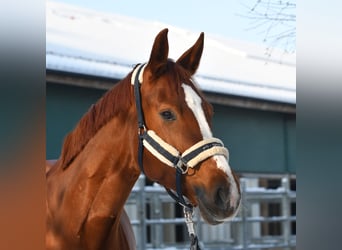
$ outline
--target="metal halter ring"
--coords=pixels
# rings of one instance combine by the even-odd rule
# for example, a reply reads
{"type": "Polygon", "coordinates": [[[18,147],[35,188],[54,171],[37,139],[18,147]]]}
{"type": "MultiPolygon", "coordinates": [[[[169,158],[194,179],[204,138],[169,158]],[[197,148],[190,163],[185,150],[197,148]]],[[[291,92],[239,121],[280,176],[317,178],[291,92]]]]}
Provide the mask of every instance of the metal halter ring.
{"type": "Polygon", "coordinates": [[[146,125],[142,125],[138,127],[138,135],[140,136],[144,134],[144,132],[145,134],[147,130],[145,126],[146,125]]]}
{"type": "Polygon", "coordinates": [[[183,162],[181,156],[179,156],[179,160],[175,167],[179,169],[182,173],[182,174],[186,174],[188,172],[189,166],[183,162]]]}

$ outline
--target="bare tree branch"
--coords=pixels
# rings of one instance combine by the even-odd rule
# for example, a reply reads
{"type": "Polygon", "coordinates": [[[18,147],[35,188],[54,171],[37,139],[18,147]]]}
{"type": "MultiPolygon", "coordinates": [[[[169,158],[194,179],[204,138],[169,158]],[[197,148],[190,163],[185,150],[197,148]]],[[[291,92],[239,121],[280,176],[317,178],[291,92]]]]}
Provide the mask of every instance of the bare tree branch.
{"type": "Polygon", "coordinates": [[[272,53],[272,48],[279,47],[283,49],[287,52],[292,53],[296,51],[296,16],[295,12],[296,8],[296,4],[295,0],[256,0],[253,4],[242,2],[242,4],[246,10],[246,14],[240,14],[241,17],[251,20],[251,26],[246,30],[259,30],[259,33],[264,34],[263,42],[268,43],[268,53],[272,53]]]}

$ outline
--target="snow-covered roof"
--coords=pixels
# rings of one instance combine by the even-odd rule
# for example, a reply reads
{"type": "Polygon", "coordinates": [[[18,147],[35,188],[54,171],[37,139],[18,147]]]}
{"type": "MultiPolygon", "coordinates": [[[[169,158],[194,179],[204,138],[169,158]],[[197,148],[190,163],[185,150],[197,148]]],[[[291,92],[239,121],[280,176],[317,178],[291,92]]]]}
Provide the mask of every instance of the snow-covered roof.
{"type": "MultiPolygon", "coordinates": [[[[114,14],[104,13],[56,2],[48,1],[46,5],[46,69],[77,73],[102,77],[121,79],[129,72],[136,63],[147,62],[155,36],[164,28],[169,28],[168,38],[170,46],[169,57],[176,59],[198,39],[199,33],[157,22],[146,21],[114,14]]],[[[265,55],[265,47],[248,43],[205,34],[205,44],[200,66],[195,78],[200,88],[205,91],[215,93],[254,98],[292,104],[296,104],[296,54],[286,54],[274,49],[270,58],[265,55]]]]}

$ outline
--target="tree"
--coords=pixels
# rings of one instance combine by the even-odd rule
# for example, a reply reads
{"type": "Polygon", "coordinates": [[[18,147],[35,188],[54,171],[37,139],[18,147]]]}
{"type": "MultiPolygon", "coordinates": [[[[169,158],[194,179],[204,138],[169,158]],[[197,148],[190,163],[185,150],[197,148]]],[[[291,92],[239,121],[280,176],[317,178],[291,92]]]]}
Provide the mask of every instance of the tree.
{"type": "Polygon", "coordinates": [[[277,47],[284,49],[286,52],[293,53],[296,51],[296,13],[295,15],[296,5],[295,0],[257,0],[253,5],[244,3],[242,3],[247,9],[247,14],[240,15],[251,20],[251,27],[247,28],[250,30],[255,30],[259,29],[264,35],[263,41],[268,45],[267,52],[269,56],[272,52],[272,48],[277,47]]]}

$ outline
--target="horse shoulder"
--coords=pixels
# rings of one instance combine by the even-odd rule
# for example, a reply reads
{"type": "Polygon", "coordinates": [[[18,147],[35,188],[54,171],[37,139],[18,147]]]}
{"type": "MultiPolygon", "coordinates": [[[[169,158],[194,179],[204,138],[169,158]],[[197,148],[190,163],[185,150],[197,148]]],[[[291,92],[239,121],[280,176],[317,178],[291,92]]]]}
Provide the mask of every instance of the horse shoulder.
{"type": "Polygon", "coordinates": [[[124,209],[120,218],[120,224],[123,231],[126,236],[127,241],[129,245],[129,249],[131,250],[135,250],[136,248],[136,243],[134,234],[132,226],[129,218],[125,210],[124,209]]]}
{"type": "Polygon", "coordinates": [[[136,242],[132,226],[130,222],[130,220],[125,210],[123,210],[120,217],[120,221],[118,223],[114,223],[109,237],[106,246],[107,244],[107,249],[112,249],[116,247],[118,247],[122,249],[132,250],[136,250],[136,242]]]}

